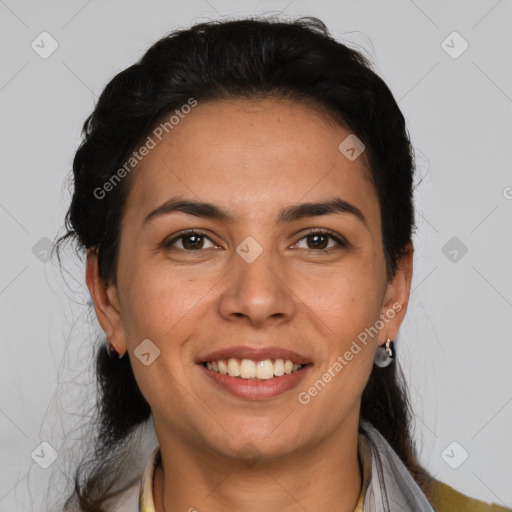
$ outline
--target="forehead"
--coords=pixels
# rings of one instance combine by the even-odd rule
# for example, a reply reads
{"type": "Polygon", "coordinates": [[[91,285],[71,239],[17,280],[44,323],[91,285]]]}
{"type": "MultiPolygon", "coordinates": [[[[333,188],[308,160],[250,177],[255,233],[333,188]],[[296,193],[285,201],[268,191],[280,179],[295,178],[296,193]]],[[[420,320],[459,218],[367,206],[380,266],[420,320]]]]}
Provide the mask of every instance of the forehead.
{"type": "Polygon", "coordinates": [[[312,106],[284,100],[266,99],[262,100],[227,100],[199,103],[170,130],[144,158],[135,170],[127,205],[127,213],[134,221],[171,197],[179,195],[223,204],[234,212],[247,215],[253,210],[247,206],[263,205],[267,211],[302,201],[311,201],[336,195],[355,203],[371,217],[378,211],[378,200],[365,163],[364,153],[352,162],[346,158],[337,147],[351,134],[350,130],[332,121],[312,106]]]}

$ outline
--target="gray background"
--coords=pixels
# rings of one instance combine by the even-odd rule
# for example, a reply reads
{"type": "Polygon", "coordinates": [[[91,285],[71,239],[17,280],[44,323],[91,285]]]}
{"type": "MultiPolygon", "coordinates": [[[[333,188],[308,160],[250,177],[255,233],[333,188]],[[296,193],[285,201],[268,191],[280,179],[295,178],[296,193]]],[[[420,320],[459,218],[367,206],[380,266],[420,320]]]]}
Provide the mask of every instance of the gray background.
{"type": "MultiPolygon", "coordinates": [[[[393,92],[405,116],[418,157],[417,221],[414,279],[409,310],[397,344],[409,385],[416,416],[414,425],[423,463],[438,478],[470,496],[512,507],[512,427],[512,350],[510,322],[512,310],[512,183],[510,137],[512,130],[511,1],[302,1],[254,1],[200,0],[165,2],[120,1],[42,1],[0,0],[0,103],[1,113],[0,230],[2,236],[0,275],[1,354],[0,381],[0,511],[50,510],[44,503],[46,489],[58,490],[58,471],[67,472],[66,460],[73,462],[71,447],[83,437],[78,415],[93,403],[90,345],[99,328],[88,312],[83,266],[69,251],[62,276],[56,261],[45,262],[45,249],[61,230],[69,196],[65,185],[82,124],[102,89],[115,74],[139,58],[152,42],[175,28],[219,17],[282,12],[283,16],[315,15],[326,22],[334,37],[367,51],[393,92]],[[56,51],[44,60],[30,45],[45,30],[59,43],[56,51]],[[50,452],[42,443],[47,441],[58,453],[57,461],[45,470],[32,459],[32,452],[50,452]],[[445,50],[456,53],[463,47],[457,36],[441,43],[455,30],[470,44],[466,51],[454,59],[445,50]]],[[[144,455],[155,441],[149,432],[144,455]]]]}

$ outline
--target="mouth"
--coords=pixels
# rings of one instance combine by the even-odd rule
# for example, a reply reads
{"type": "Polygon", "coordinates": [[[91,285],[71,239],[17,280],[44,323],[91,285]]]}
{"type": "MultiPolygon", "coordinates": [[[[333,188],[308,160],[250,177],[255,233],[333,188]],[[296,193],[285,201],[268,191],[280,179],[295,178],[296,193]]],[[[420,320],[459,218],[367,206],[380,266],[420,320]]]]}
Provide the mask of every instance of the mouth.
{"type": "Polygon", "coordinates": [[[313,364],[311,360],[295,352],[275,347],[263,349],[257,349],[249,347],[234,347],[210,353],[196,361],[205,375],[215,382],[222,389],[242,398],[257,399],[272,398],[285,392],[296,386],[304,377],[313,364]]]}
{"type": "Polygon", "coordinates": [[[231,358],[227,359],[219,359],[202,363],[207,369],[218,373],[222,375],[227,375],[234,378],[249,380],[267,380],[291,374],[301,370],[306,365],[295,363],[289,359],[277,359],[273,360],[269,359],[261,360],[257,361],[249,359],[242,359],[231,358]]]}

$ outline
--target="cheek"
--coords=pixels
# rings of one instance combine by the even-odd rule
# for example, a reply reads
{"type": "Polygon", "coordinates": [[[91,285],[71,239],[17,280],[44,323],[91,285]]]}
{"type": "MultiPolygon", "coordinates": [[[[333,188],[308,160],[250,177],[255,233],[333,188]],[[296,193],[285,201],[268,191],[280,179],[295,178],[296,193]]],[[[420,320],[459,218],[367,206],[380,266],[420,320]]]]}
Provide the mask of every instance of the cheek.
{"type": "Polygon", "coordinates": [[[338,340],[348,341],[350,337],[355,337],[368,326],[374,323],[379,314],[382,297],[382,284],[372,272],[358,272],[343,267],[338,273],[315,283],[315,292],[309,294],[308,300],[310,305],[337,337],[338,340]]]}
{"type": "Polygon", "coordinates": [[[362,344],[354,348],[349,342],[333,352],[329,361],[320,371],[317,378],[311,382],[310,387],[299,390],[297,398],[301,408],[307,412],[309,418],[317,418],[314,426],[316,433],[328,433],[342,424],[358,404],[373,367],[373,358],[371,346],[362,344]]]}
{"type": "Polygon", "coordinates": [[[128,338],[127,342],[133,344],[149,337],[158,346],[162,345],[169,349],[177,344],[168,344],[169,338],[180,340],[186,338],[189,332],[193,330],[197,324],[197,314],[210,304],[213,294],[209,295],[208,291],[212,289],[215,283],[214,279],[198,279],[188,276],[186,270],[164,268],[161,264],[136,271],[134,267],[126,273],[124,291],[126,299],[123,304],[123,322],[128,338]]]}

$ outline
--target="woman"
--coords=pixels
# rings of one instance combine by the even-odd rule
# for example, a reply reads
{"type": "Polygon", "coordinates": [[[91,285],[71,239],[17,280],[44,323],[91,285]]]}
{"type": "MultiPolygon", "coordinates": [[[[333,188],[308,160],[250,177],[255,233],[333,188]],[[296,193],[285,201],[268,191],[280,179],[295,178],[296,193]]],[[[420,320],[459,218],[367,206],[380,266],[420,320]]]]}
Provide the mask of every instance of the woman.
{"type": "Polygon", "coordinates": [[[466,497],[436,480],[419,464],[410,431],[410,408],[393,343],[406,313],[412,274],[414,212],[412,200],[413,156],[403,117],[389,90],[362,55],[333,40],[321,20],[305,18],[292,23],[269,20],[247,20],[198,24],[165,37],[152,46],[139,62],[117,75],[107,86],[84,126],[84,138],[73,163],[75,190],[66,221],[68,232],[60,241],[73,237],[87,254],[86,279],[106,341],[96,354],[100,395],[97,445],[91,460],[79,467],[65,510],[93,511],[312,510],[361,511],[504,510],[466,497]],[[123,464],[135,432],[151,418],[158,440],[141,477],[122,482],[123,464]]]}

